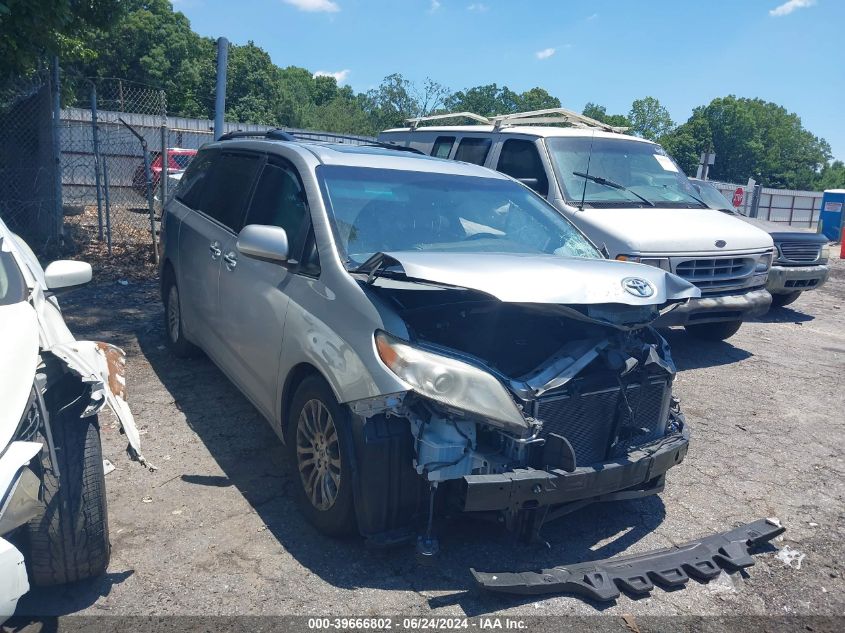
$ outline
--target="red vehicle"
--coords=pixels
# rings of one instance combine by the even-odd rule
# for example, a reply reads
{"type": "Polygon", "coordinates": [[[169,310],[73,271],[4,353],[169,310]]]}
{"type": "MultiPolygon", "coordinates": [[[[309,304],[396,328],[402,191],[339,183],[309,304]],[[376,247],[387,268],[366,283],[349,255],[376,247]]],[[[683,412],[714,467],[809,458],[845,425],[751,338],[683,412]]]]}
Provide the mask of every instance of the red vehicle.
{"type": "MultiPolygon", "coordinates": [[[[168,156],[168,174],[178,173],[185,170],[190,162],[197,153],[197,149],[172,148],[168,148],[167,152],[168,156]]],[[[152,183],[154,191],[159,186],[162,170],[163,161],[161,152],[151,152],[151,171],[152,183]]],[[[133,187],[137,193],[143,197],[146,197],[146,181],[143,162],[136,168],[133,179],[133,187]]]]}

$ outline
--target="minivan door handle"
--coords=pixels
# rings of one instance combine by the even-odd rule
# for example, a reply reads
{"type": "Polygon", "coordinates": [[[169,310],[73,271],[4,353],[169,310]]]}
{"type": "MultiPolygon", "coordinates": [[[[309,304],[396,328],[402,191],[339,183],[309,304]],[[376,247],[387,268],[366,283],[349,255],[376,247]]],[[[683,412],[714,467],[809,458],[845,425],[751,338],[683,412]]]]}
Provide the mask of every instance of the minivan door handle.
{"type": "Polygon", "coordinates": [[[210,250],[212,260],[215,260],[219,259],[222,253],[220,242],[214,240],[209,246],[209,252],[210,250]]]}
{"type": "Polygon", "coordinates": [[[222,257],[224,261],[227,269],[231,271],[236,267],[237,263],[237,257],[234,252],[229,252],[222,257]]]}

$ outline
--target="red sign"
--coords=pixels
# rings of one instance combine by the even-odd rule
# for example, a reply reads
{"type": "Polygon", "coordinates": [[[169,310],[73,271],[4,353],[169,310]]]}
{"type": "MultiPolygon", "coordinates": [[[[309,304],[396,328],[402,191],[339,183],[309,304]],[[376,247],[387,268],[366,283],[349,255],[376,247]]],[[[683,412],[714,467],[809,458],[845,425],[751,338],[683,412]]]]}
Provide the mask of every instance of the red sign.
{"type": "Polygon", "coordinates": [[[742,205],[744,197],[744,191],[742,187],[737,187],[733,195],[732,201],[733,207],[739,207],[742,205]]]}

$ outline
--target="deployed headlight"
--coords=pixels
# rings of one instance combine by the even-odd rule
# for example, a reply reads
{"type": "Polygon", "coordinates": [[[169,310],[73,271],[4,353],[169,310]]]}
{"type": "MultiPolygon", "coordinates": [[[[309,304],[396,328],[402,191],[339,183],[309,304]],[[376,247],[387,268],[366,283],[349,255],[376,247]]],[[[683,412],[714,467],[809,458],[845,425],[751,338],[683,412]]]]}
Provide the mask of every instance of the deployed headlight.
{"type": "Polygon", "coordinates": [[[517,408],[513,400],[501,382],[488,372],[463,362],[444,356],[419,349],[382,331],[375,333],[376,348],[380,358],[388,368],[417,393],[450,407],[467,411],[488,419],[493,426],[528,428],[528,423],[517,408]]]}
{"type": "Polygon", "coordinates": [[[762,273],[766,272],[770,269],[772,261],[772,253],[766,253],[759,258],[755,267],[755,273],[762,273]]]}
{"type": "Polygon", "coordinates": [[[830,255],[830,244],[826,242],[821,248],[819,259],[819,263],[827,263],[830,255]]]}
{"type": "Polygon", "coordinates": [[[668,258],[645,257],[624,255],[619,255],[615,258],[619,261],[635,262],[660,268],[669,272],[671,272],[671,266],[668,258]]]}

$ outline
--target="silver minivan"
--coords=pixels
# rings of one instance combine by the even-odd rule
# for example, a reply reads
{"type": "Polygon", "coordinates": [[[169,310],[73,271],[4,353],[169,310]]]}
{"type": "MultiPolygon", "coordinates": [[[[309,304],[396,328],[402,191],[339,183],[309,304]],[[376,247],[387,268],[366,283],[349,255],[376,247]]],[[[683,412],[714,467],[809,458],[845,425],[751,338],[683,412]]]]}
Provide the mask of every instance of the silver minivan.
{"type": "Polygon", "coordinates": [[[325,534],[357,531],[379,544],[411,539],[424,527],[421,551],[432,549],[431,518],[442,507],[484,515],[530,537],[547,521],[590,502],[647,496],[662,491],[666,472],[685,458],[689,433],[671,388],[675,370],[667,343],[648,323],[701,293],[694,285],[658,267],[606,260],[585,236],[531,189],[505,175],[478,166],[433,158],[383,145],[357,146],[300,141],[278,131],[255,139],[239,133],[203,147],[185,173],[163,216],[161,282],[169,346],[180,357],[202,349],[258,408],[289,448],[299,502],[307,518],[325,534]]]}

